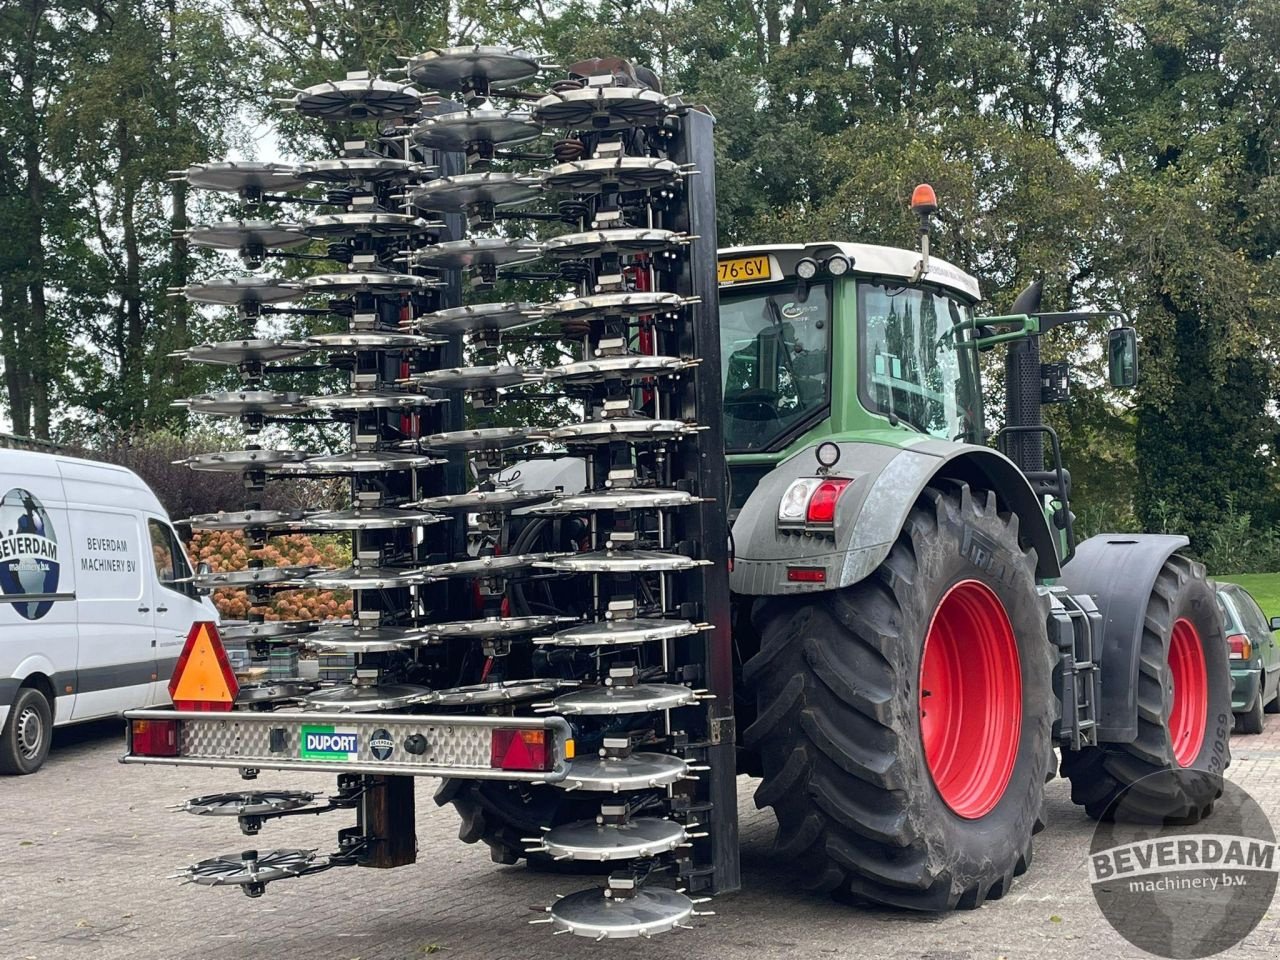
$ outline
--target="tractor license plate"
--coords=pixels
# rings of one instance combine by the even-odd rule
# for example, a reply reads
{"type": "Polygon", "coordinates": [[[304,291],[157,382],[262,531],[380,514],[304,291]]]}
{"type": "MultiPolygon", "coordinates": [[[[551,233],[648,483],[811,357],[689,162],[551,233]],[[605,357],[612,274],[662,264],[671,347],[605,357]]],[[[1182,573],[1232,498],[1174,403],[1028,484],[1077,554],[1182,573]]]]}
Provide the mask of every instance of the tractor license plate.
{"type": "Polygon", "coordinates": [[[720,285],[748,282],[759,282],[772,280],[770,257],[760,256],[722,260],[718,262],[718,281],[720,285]]]}

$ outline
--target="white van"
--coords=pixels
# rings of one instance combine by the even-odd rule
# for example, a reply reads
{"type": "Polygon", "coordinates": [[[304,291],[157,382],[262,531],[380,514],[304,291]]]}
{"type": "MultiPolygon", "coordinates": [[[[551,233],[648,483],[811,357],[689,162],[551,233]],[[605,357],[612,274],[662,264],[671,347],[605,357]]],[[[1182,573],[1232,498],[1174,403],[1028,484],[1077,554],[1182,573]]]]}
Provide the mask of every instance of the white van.
{"type": "Polygon", "coordinates": [[[167,685],[193,620],[218,618],[211,602],[199,596],[190,581],[192,570],[172,525],[156,496],[136,474],[117,466],[38,452],[0,449],[0,772],[26,774],[38,769],[48,754],[53,726],[116,715],[125,710],[169,702],[167,685]]]}

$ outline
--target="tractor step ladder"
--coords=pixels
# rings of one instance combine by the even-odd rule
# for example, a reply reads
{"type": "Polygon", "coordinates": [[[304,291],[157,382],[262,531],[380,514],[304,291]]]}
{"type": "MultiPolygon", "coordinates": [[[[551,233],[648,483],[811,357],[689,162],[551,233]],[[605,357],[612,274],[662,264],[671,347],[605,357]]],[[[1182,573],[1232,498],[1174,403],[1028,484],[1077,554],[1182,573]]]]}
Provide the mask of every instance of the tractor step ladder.
{"type": "Polygon", "coordinates": [[[1054,682],[1063,709],[1058,739],[1061,746],[1075,751],[1097,744],[1097,706],[1100,700],[1100,676],[1095,648],[1095,638],[1101,638],[1101,615],[1089,595],[1069,595],[1064,588],[1055,588],[1051,594],[1052,607],[1049,619],[1050,641],[1058,651],[1054,682]]]}

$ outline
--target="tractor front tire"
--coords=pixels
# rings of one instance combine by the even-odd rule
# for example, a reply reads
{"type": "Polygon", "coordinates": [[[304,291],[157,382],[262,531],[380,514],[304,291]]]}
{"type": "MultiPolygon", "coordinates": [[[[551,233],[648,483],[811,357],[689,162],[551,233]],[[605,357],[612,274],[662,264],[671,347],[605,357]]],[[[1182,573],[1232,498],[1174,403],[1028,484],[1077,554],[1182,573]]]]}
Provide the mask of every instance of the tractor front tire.
{"type": "Polygon", "coordinates": [[[1004,895],[1032,859],[1032,835],[1043,825],[1043,787],[1052,765],[1051,729],[1055,714],[1045,606],[1035,587],[1035,552],[1020,545],[1017,516],[999,509],[994,493],[943,480],[923,491],[885,561],[867,579],[838,591],[758,600],[754,615],[762,648],[745,666],[744,677],[756,690],[758,717],[745,733],[747,747],[759,750],[764,773],[755,804],[773,808],[779,823],[775,851],[801,868],[813,889],[880,905],[928,911],[975,907],[1004,895]]]}
{"type": "Polygon", "coordinates": [[[1232,727],[1231,684],[1226,642],[1214,592],[1201,565],[1176,553],[1163,564],[1148,600],[1143,623],[1137,681],[1137,736],[1132,743],[1106,743],[1074,753],[1063,751],[1062,774],[1071,780],[1071,798],[1096,820],[1113,816],[1116,802],[1125,793],[1126,816],[1194,823],[1208,814],[1221,791],[1221,778],[1230,761],[1229,736],[1232,727]]]}

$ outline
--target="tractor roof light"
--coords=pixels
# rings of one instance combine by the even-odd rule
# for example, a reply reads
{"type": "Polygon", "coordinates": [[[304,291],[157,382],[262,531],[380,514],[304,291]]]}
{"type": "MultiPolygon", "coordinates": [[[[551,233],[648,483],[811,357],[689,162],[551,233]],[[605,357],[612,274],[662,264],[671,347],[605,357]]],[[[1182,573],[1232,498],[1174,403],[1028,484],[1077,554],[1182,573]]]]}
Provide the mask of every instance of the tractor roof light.
{"type": "Polygon", "coordinates": [[[845,275],[851,270],[853,265],[850,258],[842,254],[837,254],[828,258],[825,263],[826,270],[832,277],[840,277],[845,275]]]}
{"type": "Polygon", "coordinates": [[[926,183],[921,183],[914,188],[911,199],[911,208],[913,212],[922,217],[926,217],[936,212],[938,208],[938,204],[936,194],[932,186],[926,183]]]}
{"type": "Polygon", "coordinates": [[[797,261],[795,269],[798,277],[803,280],[812,280],[817,274],[819,270],[819,262],[812,258],[806,257],[797,261]]]}

